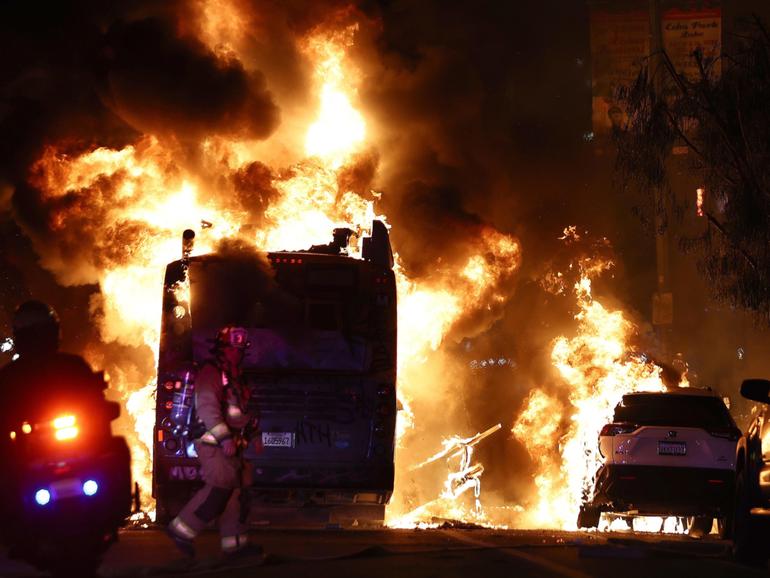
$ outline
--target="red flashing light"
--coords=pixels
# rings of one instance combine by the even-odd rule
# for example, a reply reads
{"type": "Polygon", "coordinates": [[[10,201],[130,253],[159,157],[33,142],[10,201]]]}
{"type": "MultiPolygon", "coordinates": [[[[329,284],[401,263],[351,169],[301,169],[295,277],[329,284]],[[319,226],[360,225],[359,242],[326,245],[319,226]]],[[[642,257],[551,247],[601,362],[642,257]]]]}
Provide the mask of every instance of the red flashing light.
{"type": "Polygon", "coordinates": [[[171,381],[167,381],[164,383],[164,387],[168,390],[170,390],[174,388],[174,383],[171,381]]]}
{"type": "Polygon", "coordinates": [[[709,484],[716,485],[720,485],[724,484],[724,480],[714,479],[711,479],[707,480],[709,484]]]}
{"type": "Polygon", "coordinates": [[[66,441],[74,439],[78,436],[79,430],[75,416],[71,415],[64,415],[52,420],[51,424],[50,424],[54,431],[54,436],[57,441],[66,441]]]}
{"type": "Polygon", "coordinates": [[[173,401],[170,400],[165,403],[165,407],[167,410],[171,410],[173,406],[173,401]]]}
{"type": "Polygon", "coordinates": [[[280,257],[270,258],[269,260],[271,264],[303,264],[303,258],[287,258],[289,257],[282,258],[280,257]]]}

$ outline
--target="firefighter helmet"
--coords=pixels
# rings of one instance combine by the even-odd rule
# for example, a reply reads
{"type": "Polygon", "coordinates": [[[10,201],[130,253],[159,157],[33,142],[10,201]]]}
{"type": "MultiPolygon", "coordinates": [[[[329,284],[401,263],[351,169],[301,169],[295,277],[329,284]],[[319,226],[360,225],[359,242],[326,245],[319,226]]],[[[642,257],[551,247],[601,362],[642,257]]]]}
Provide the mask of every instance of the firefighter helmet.
{"type": "Polygon", "coordinates": [[[16,310],[12,321],[14,344],[16,351],[23,355],[26,352],[46,352],[58,350],[60,335],[60,324],[58,315],[52,307],[40,301],[30,300],[20,305],[16,310]]]}
{"type": "Polygon", "coordinates": [[[241,349],[245,349],[250,346],[248,330],[244,328],[235,326],[224,326],[217,334],[215,348],[220,349],[227,347],[233,347],[241,349]]]}

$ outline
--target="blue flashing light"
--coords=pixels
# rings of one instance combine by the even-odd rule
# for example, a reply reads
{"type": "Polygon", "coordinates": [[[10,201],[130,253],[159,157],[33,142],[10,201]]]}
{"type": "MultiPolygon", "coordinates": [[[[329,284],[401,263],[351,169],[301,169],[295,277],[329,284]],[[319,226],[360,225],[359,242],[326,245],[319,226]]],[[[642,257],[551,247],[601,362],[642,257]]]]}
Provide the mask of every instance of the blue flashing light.
{"type": "Polygon", "coordinates": [[[51,500],[51,493],[46,489],[39,489],[35,494],[35,500],[39,506],[43,506],[47,505],[51,500]]]}
{"type": "Polygon", "coordinates": [[[84,494],[87,496],[92,496],[97,493],[99,488],[97,482],[93,480],[88,480],[83,483],[82,489],[84,494]]]}

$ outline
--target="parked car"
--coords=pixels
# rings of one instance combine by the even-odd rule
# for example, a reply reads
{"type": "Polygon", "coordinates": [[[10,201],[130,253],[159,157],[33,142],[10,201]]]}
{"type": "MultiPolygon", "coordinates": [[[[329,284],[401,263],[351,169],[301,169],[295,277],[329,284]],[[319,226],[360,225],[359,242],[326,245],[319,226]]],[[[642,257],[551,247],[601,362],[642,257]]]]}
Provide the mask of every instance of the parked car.
{"type": "Polygon", "coordinates": [[[765,563],[770,555],[770,476],[770,409],[770,381],[762,379],[744,380],[741,386],[741,395],[750,400],[759,402],[763,405],[756,408],[746,432],[739,443],[736,482],[736,494],[735,523],[733,531],[733,552],[736,558],[742,561],[753,563],[765,563]]]}
{"type": "Polygon", "coordinates": [[[689,533],[702,535],[710,531],[716,518],[721,533],[726,536],[732,527],[736,457],[736,447],[741,434],[723,400],[709,389],[680,388],[666,392],[626,394],[615,408],[613,422],[604,426],[599,435],[599,446],[604,462],[597,473],[593,496],[582,505],[577,522],[579,527],[597,527],[602,512],[629,516],[675,516],[687,519],[689,533]]]}

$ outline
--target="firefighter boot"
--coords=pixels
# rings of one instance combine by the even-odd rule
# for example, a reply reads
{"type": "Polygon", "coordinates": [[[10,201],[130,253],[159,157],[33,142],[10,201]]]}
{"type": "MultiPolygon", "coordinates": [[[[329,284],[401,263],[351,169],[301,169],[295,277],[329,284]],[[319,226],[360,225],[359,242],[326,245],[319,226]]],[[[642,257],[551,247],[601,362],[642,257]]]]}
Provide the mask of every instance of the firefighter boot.
{"type": "Polygon", "coordinates": [[[195,550],[193,540],[177,533],[171,524],[166,529],[166,533],[180,552],[186,557],[191,558],[195,558],[195,550]]]}

